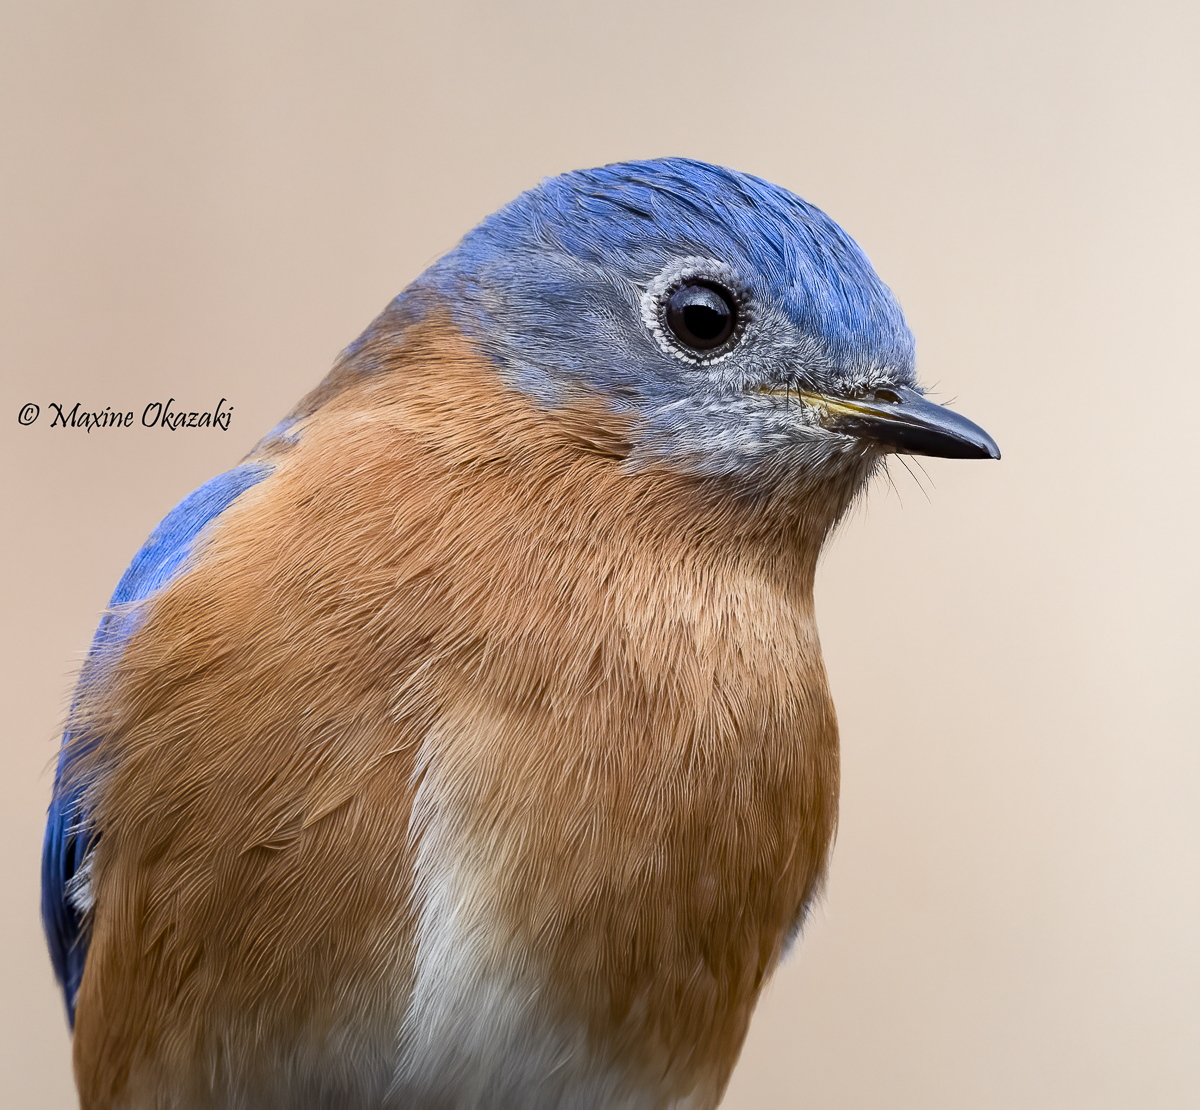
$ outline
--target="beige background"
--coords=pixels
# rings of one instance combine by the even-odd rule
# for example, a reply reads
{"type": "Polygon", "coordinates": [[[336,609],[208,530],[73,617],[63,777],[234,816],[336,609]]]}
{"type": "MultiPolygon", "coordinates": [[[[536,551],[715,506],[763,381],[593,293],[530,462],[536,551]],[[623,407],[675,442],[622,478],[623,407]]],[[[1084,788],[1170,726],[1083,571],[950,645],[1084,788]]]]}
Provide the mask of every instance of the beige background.
{"type": "Polygon", "coordinates": [[[5,596],[0,1101],[7,1107],[70,1107],[69,1042],[36,917],[39,853],[52,757],[70,680],[113,585],[148,531],[183,494],[236,460],[312,383],[385,302],[474,223],[546,174],[618,160],[678,152],[758,173],[818,203],[856,237],[903,303],[917,337],[922,378],[995,435],[1005,454],[999,465],[931,460],[876,487],[827,552],[818,586],[821,628],[844,731],[844,808],[827,901],[762,1003],[725,1105],[732,1108],[1182,1107],[1199,1105],[1197,602],[1197,423],[1200,92],[1196,3],[564,3],[5,2],[0,15],[0,342],[5,596]],[[184,409],[234,403],[230,432],[49,429],[49,401],[134,410],[171,396],[184,409]],[[38,424],[20,428],[16,412],[28,400],[43,406],[38,424]]]}

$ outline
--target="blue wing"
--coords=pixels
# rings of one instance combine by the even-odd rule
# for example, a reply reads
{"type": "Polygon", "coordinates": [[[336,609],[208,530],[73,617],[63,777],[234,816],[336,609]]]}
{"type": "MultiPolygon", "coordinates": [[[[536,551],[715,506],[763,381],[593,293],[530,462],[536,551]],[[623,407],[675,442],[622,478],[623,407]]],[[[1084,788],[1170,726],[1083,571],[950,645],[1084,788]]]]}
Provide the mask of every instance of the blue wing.
{"type": "MultiPolygon", "coordinates": [[[[76,999],[86,959],[88,897],[85,872],[90,851],[101,835],[88,820],[82,797],[88,784],[71,775],[75,762],[91,748],[89,743],[69,745],[73,735],[67,730],[60,753],[44,843],[42,870],[42,917],[53,966],[64,992],[69,1019],[73,1028],[76,999]]],[[[206,483],[178,504],[153,532],[121,579],[96,633],[75,695],[76,703],[84,685],[104,681],[105,672],[136,628],[140,617],[136,605],[170,582],[181,571],[203,529],[246,490],[269,475],[273,467],[263,462],[246,462],[206,483]]]]}

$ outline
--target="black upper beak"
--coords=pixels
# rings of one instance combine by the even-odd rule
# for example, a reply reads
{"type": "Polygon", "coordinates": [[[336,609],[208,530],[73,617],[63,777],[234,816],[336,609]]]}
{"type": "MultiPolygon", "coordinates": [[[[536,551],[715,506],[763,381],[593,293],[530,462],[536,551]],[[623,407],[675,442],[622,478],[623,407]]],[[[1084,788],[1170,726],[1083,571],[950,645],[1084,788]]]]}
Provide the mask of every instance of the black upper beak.
{"type": "Polygon", "coordinates": [[[1000,458],[999,448],[990,435],[975,423],[944,407],[929,401],[916,391],[905,387],[888,387],[876,390],[873,395],[863,398],[840,398],[828,394],[799,391],[802,400],[820,410],[822,426],[830,430],[872,441],[893,452],[952,458],[1000,458]]]}

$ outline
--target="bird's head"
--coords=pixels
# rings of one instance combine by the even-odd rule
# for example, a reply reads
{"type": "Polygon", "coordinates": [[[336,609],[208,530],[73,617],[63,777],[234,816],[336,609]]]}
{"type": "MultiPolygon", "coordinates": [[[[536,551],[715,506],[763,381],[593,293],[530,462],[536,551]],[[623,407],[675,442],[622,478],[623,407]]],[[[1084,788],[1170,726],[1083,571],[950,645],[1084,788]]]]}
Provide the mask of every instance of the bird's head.
{"type": "Polygon", "coordinates": [[[914,342],[898,304],[856,244],[822,212],[786,190],[748,175],[683,158],[609,165],[548,179],[485,220],[399,297],[385,317],[419,318],[431,303],[449,311],[456,326],[492,359],[505,383],[548,410],[596,400],[621,419],[631,446],[624,465],[635,469],[662,464],[689,474],[733,479],[743,489],[763,491],[785,479],[799,491],[838,487],[836,516],[886,453],[897,452],[967,458],[1000,457],[993,439],[974,423],[924,398],[914,373],[914,342]]]}

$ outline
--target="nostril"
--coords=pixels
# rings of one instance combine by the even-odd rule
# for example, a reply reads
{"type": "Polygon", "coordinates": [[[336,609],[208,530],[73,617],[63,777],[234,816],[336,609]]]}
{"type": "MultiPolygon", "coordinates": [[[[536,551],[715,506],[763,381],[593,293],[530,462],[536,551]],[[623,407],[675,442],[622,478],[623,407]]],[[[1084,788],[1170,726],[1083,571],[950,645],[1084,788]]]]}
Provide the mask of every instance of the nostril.
{"type": "Polygon", "coordinates": [[[874,395],[876,400],[897,404],[901,402],[901,398],[894,390],[887,388],[880,388],[875,390],[874,395]]]}

